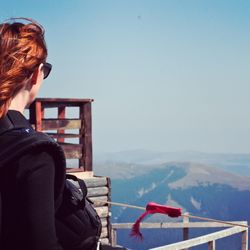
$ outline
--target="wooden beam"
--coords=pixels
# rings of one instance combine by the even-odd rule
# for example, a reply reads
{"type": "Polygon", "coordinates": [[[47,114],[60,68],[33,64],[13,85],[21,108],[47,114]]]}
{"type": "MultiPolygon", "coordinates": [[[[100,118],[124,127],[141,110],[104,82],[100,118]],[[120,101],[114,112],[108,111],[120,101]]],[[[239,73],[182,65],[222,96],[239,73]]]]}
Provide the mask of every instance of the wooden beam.
{"type": "Polygon", "coordinates": [[[100,241],[103,245],[110,245],[109,239],[107,238],[101,238],[100,241]]]}
{"type": "Polygon", "coordinates": [[[76,176],[77,178],[86,180],[87,179],[93,178],[94,175],[93,172],[88,171],[84,171],[83,168],[68,168],[67,167],[66,172],[76,176]]]}
{"type": "MultiPolygon", "coordinates": [[[[84,181],[88,189],[89,188],[104,187],[104,186],[106,187],[108,182],[108,178],[106,177],[94,177],[90,178],[84,179],[84,181]]],[[[74,182],[75,185],[79,188],[80,188],[78,183],[76,182],[74,182]]],[[[78,170],[78,168],[74,169],[77,170],[78,170]]],[[[97,199],[100,197],[96,197],[97,199]]],[[[107,195],[106,198],[108,198],[107,195]]]]}
{"type": "Polygon", "coordinates": [[[215,250],[216,249],[216,245],[215,240],[208,242],[208,250],[215,250]]]}
{"type": "Polygon", "coordinates": [[[90,188],[96,187],[107,186],[107,178],[105,177],[92,177],[94,178],[86,179],[84,180],[86,184],[87,187],[90,188]]]}
{"type": "Polygon", "coordinates": [[[62,133],[55,133],[47,132],[45,133],[56,139],[59,138],[78,138],[81,136],[78,134],[62,133]]]}
{"type": "Polygon", "coordinates": [[[84,104],[80,106],[80,119],[82,124],[81,128],[80,133],[82,136],[80,139],[80,143],[84,145],[83,151],[82,154],[84,157],[80,160],[79,164],[80,166],[84,166],[85,171],[92,171],[93,169],[92,164],[92,125],[91,106],[91,102],[84,104]]]}
{"type": "Polygon", "coordinates": [[[66,158],[67,159],[80,159],[82,156],[82,145],[69,143],[60,143],[60,144],[64,151],[66,158]]]}
{"type": "Polygon", "coordinates": [[[246,229],[242,227],[238,226],[234,226],[236,227],[233,227],[226,229],[213,233],[198,237],[184,241],[163,246],[155,248],[150,249],[152,250],[179,250],[196,246],[207,243],[213,241],[239,233],[245,231],[246,231],[246,229]]]}
{"type": "Polygon", "coordinates": [[[101,236],[99,237],[103,238],[106,238],[108,235],[107,227],[102,227],[101,236]]]}
{"type": "Polygon", "coordinates": [[[36,131],[42,131],[42,120],[44,113],[42,109],[42,105],[41,102],[35,102],[35,127],[36,131]]]}
{"type": "Polygon", "coordinates": [[[106,227],[108,222],[106,217],[102,218],[100,218],[102,226],[102,227],[106,227]]]}
{"type": "MultiPolygon", "coordinates": [[[[108,216],[108,226],[107,224],[108,234],[109,241],[111,244],[112,238],[112,231],[111,216],[111,212],[110,212],[108,216]]],[[[110,177],[107,177],[107,186],[109,191],[107,195],[108,201],[111,202],[111,189],[112,189],[111,185],[111,181],[110,177]]],[[[108,210],[111,211],[111,204],[109,202],[108,206],[108,210]]]]}
{"type": "MultiPolygon", "coordinates": [[[[183,240],[188,240],[189,238],[189,228],[188,227],[184,227],[183,230],[183,240]]],[[[189,222],[189,217],[185,216],[183,218],[183,222],[184,224],[188,224],[189,222]]],[[[187,248],[183,250],[188,250],[188,248],[187,248]]],[[[186,216],[188,213],[185,213],[186,216]]]]}
{"type": "Polygon", "coordinates": [[[111,238],[111,246],[114,247],[117,245],[117,233],[116,229],[112,229],[111,234],[112,235],[111,238]]]}
{"type": "MultiPolygon", "coordinates": [[[[178,229],[186,227],[191,228],[222,228],[227,227],[225,228],[232,227],[231,225],[219,223],[217,222],[193,222],[185,223],[185,224],[182,222],[168,222],[166,223],[140,223],[140,228],[145,228],[149,229],[158,228],[163,228],[170,229],[168,228],[178,229]]],[[[134,223],[113,223],[112,226],[113,228],[120,229],[127,229],[132,228],[133,224],[134,223]]],[[[245,221],[230,221],[230,222],[238,224],[247,225],[247,222],[245,221]]]]}
{"type": "Polygon", "coordinates": [[[109,211],[108,212],[108,207],[106,206],[102,206],[104,207],[96,207],[95,209],[97,212],[100,218],[104,218],[108,217],[109,211]]]}
{"type": "Polygon", "coordinates": [[[88,188],[88,197],[97,196],[101,196],[106,195],[110,192],[109,191],[108,187],[97,187],[95,188],[88,188]]]}
{"type": "Polygon", "coordinates": [[[78,106],[80,105],[78,104],[92,102],[95,100],[87,98],[83,99],[79,98],[36,98],[36,101],[39,101],[44,103],[45,104],[63,104],[67,106],[73,104],[77,105],[78,106]]]}
{"type": "MultiPolygon", "coordinates": [[[[75,173],[80,174],[84,172],[84,169],[82,168],[73,168],[69,167],[67,168],[66,169],[66,173],[72,174],[75,175],[75,173]]],[[[80,178],[77,174],[76,177],[80,178]]],[[[82,178],[80,179],[85,179],[83,178],[82,178]]]]}
{"type": "Polygon", "coordinates": [[[42,122],[42,130],[58,130],[73,129],[80,129],[81,127],[81,120],[79,119],[43,119],[42,122]]]}
{"type": "Polygon", "coordinates": [[[99,196],[97,197],[89,197],[89,199],[93,202],[95,207],[101,206],[105,205],[105,203],[103,203],[108,201],[108,197],[106,196],[99,196]]]}
{"type": "Polygon", "coordinates": [[[242,248],[240,249],[244,250],[248,250],[248,230],[246,230],[242,232],[242,248]]]}
{"type": "MultiPolygon", "coordinates": [[[[64,120],[65,119],[65,115],[66,107],[64,106],[62,107],[58,107],[58,117],[60,120],[64,120]]],[[[65,130],[63,129],[58,129],[57,132],[59,134],[64,134],[65,132],[65,130]]],[[[62,142],[66,141],[63,139],[65,138],[59,137],[57,139],[58,142],[62,142]]]]}

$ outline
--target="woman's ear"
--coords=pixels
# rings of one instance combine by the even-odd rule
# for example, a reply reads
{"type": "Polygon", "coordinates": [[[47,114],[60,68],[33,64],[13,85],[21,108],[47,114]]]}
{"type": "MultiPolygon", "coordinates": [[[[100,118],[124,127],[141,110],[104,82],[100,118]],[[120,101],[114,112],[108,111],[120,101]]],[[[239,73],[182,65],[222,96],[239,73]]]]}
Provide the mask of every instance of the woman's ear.
{"type": "Polygon", "coordinates": [[[43,64],[41,63],[38,68],[36,68],[32,75],[31,80],[31,84],[33,85],[37,84],[38,80],[39,82],[41,78],[43,73],[42,68],[43,68],[43,64]]]}

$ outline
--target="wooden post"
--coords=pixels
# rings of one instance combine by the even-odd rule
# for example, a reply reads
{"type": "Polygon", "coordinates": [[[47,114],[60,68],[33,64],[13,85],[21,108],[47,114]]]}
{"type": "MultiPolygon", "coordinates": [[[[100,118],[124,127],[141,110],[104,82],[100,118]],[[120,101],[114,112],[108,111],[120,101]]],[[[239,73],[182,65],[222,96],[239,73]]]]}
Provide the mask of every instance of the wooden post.
{"type": "Polygon", "coordinates": [[[113,247],[115,247],[117,244],[117,234],[116,229],[112,229],[111,245],[113,247]]]}
{"type": "MultiPolygon", "coordinates": [[[[189,238],[189,228],[188,227],[184,227],[183,230],[183,240],[188,240],[189,238]]],[[[189,223],[189,217],[185,216],[183,218],[183,223],[189,223]]],[[[188,213],[183,214],[186,215],[188,215],[188,213]]],[[[183,250],[188,250],[188,248],[187,248],[183,250]]]]}
{"type": "MultiPolygon", "coordinates": [[[[111,217],[111,205],[112,204],[108,203],[108,209],[109,213],[107,218],[108,224],[107,222],[108,235],[109,243],[113,244],[112,243],[113,234],[112,232],[111,217]]],[[[111,202],[111,180],[108,176],[107,179],[107,185],[109,192],[108,190],[107,198],[108,202],[111,202]]]]}
{"type": "Polygon", "coordinates": [[[248,250],[248,229],[246,229],[246,230],[242,232],[242,250],[248,250]]]}
{"type": "Polygon", "coordinates": [[[80,110],[80,118],[82,122],[82,128],[80,132],[80,134],[83,136],[80,138],[80,142],[83,146],[84,145],[82,154],[83,156],[81,160],[80,158],[80,166],[83,166],[85,171],[92,171],[92,127],[91,106],[91,102],[89,102],[81,105],[80,110]]]}
{"type": "Polygon", "coordinates": [[[44,110],[42,109],[42,105],[40,101],[37,101],[35,104],[35,111],[36,115],[35,128],[37,131],[42,131],[42,119],[44,115],[44,110]]]}
{"type": "MultiPolygon", "coordinates": [[[[58,109],[58,118],[61,119],[65,119],[65,111],[66,107],[64,106],[59,106],[58,109]]],[[[59,142],[63,142],[66,140],[62,137],[60,137],[56,140],[59,142]]],[[[64,134],[65,130],[57,130],[57,133],[60,134],[64,134]]]]}
{"type": "Polygon", "coordinates": [[[34,101],[30,106],[30,114],[29,112],[30,119],[30,123],[34,125],[36,130],[38,131],[42,131],[42,120],[44,116],[44,110],[40,101],[34,101]]]}
{"type": "Polygon", "coordinates": [[[81,121],[81,126],[79,130],[80,140],[79,138],[79,142],[82,146],[83,144],[82,151],[82,156],[79,160],[79,168],[83,168],[84,170],[85,171],[86,171],[85,166],[85,162],[84,160],[85,156],[84,139],[85,127],[84,129],[85,124],[84,117],[84,104],[82,104],[79,108],[79,117],[81,121]]]}
{"type": "Polygon", "coordinates": [[[216,250],[216,247],[215,240],[208,242],[208,250],[216,250]]]}

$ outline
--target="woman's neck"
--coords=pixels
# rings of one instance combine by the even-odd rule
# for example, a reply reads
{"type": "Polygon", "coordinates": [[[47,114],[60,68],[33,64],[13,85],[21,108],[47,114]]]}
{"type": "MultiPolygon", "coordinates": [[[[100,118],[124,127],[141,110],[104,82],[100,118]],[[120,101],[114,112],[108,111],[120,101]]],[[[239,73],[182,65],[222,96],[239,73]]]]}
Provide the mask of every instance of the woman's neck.
{"type": "Polygon", "coordinates": [[[24,110],[27,105],[29,98],[29,94],[24,90],[22,91],[21,91],[13,98],[9,107],[9,109],[14,110],[16,110],[22,113],[23,115],[24,111],[24,110]]]}

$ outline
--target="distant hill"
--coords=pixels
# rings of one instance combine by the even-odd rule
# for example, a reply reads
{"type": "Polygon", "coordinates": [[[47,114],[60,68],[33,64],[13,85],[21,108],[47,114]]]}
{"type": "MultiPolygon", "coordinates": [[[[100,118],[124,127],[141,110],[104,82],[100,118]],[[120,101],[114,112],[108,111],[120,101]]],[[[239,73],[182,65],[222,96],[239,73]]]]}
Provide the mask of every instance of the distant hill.
{"type": "Polygon", "coordinates": [[[204,165],[220,168],[233,173],[246,176],[250,176],[250,154],[225,154],[207,153],[192,151],[166,152],[162,152],[146,150],[133,150],[129,151],[124,151],[112,153],[102,154],[96,154],[94,158],[97,165],[101,163],[107,162],[121,162],[129,164],[150,165],[157,165],[175,161],[178,162],[190,162],[198,164],[206,164],[204,165]]]}
{"type": "MultiPolygon", "coordinates": [[[[236,202],[241,195],[242,194],[247,194],[246,200],[250,200],[250,177],[237,176],[227,172],[202,165],[198,165],[178,163],[169,163],[141,175],[128,179],[112,179],[112,197],[114,201],[118,201],[145,206],[150,201],[155,201],[162,204],[175,205],[177,204],[182,207],[185,211],[192,212],[192,211],[201,215],[210,214],[212,206],[217,211],[223,211],[221,215],[222,217],[226,216],[225,211],[234,204],[238,206],[246,205],[247,201],[236,202]],[[223,199],[218,201],[226,208],[224,209],[217,210],[218,203],[215,203],[216,196],[221,194],[223,199]],[[226,192],[233,195],[230,196],[228,202],[231,204],[224,204],[228,195],[222,196],[226,192]],[[237,193],[236,197],[232,196],[237,193]]],[[[118,221],[123,217],[118,214],[124,214],[127,209],[116,208],[116,212],[120,211],[116,216],[118,221]]],[[[126,214],[125,218],[130,218],[126,214]]]]}
{"type": "Polygon", "coordinates": [[[103,161],[105,162],[101,162],[95,163],[94,168],[95,174],[104,176],[108,176],[107,175],[113,179],[129,179],[143,174],[149,172],[154,168],[159,168],[160,166],[136,164],[132,163],[121,162],[111,161],[103,161]]]}
{"type": "MultiPolygon", "coordinates": [[[[153,164],[147,165],[128,163],[120,163],[112,161],[97,165],[96,173],[101,172],[105,169],[112,178],[112,200],[116,201],[145,207],[149,201],[153,201],[164,204],[181,207],[184,212],[187,211],[191,214],[201,216],[224,220],[250,220],[249,207],[250,209],[250,177],[242,176],[233,174],[220,169],[210,167],[203,164],[197,164],[190,162],[170,162],[162,164],[153,164]]],[[[181,240],[182,233],[171,230],[146,230],[144,233],[146,238],[143,242],[139,243],[133,240],[128,236],[129,232],[121,231],[118,235],[119,243],[132,249],[146,249],[158,245],[162,245],[181,240]]],[[[112,217],[114,222],[134,222],[141,212],[141,211],[118,207],[112,207],[112,217]]],[[[218,249],[225,250],[235,250],[240,244],[240,239],[234,239],[230,241],[224,240],[219,243],[218,249]]],[[[147,219],[151,221],[174,221],[176,220],[163,215],[155,215],[147,219]]],[[[209,232],[209,230],[195,230],[192,235],[201,235],[209,232]]]]}

